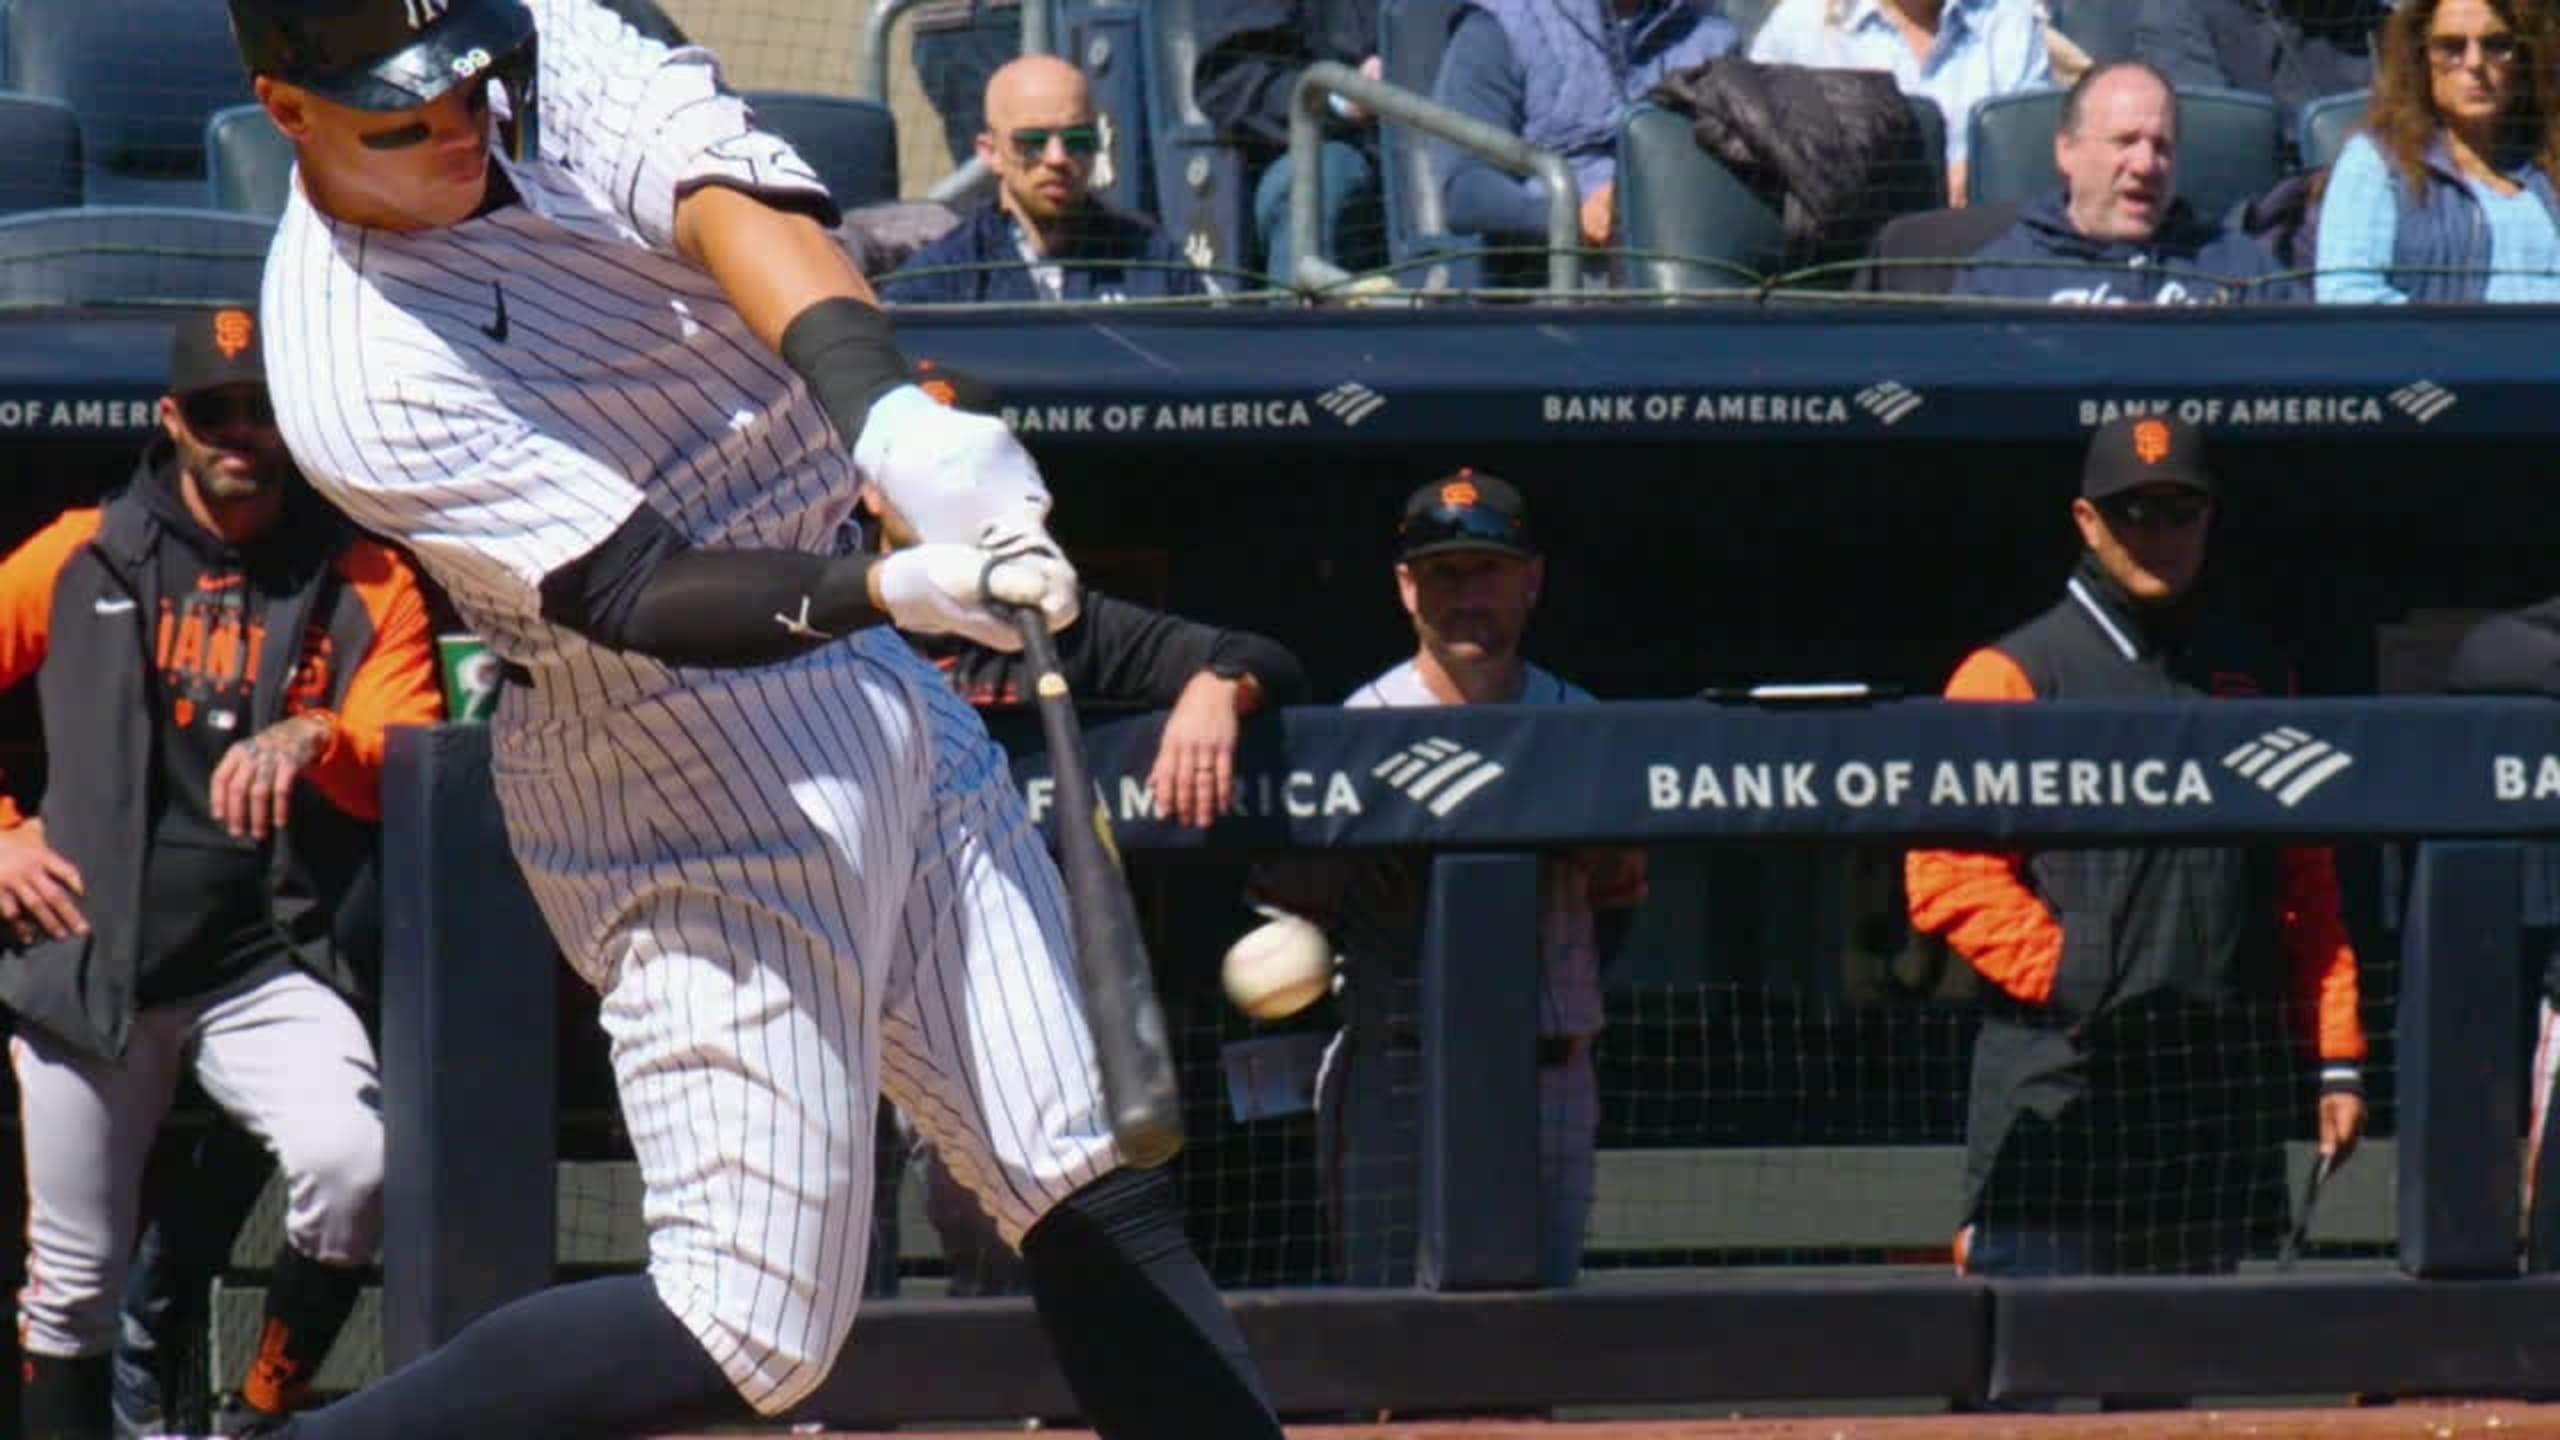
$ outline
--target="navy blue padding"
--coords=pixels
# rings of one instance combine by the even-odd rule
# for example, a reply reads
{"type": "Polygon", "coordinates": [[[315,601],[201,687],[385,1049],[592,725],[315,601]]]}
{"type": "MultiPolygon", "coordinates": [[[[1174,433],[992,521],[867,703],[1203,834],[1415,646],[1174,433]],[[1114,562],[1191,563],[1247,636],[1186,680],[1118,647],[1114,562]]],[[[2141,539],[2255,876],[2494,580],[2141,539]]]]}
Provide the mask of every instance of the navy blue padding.
{"type": "Polygon", "coordinates": [[[213,209],[274,218],[280,216],[289,198],[295,155],[291,141],[277,129],[260,106],[252,104],[219,110],[207,123],[206,138],[208,200],[213,209]]]}
{"type": "Polygon", "coordinates": [[[1056,13],[1057,53],[1084,71],[1105,144],[1093,174],[1093,194],[1109,206],[1142,214],[1152,214],[1154,180],[1149,170],[1148,103],[1140,9],[1121,0],[1060,0],[1056,13]]]}
{"type": "Polygon", "coordinates": [[[84,191],[82,131],[75,112],[60,101],[29,95],[0,93],[0,154],[8,158],[0,170],[0,214],[81,205],[84,191]]]}
{"type": "Polygon", "coordinates": [[[2334,163],[2346,142],[2362,121],[2372,98],[2369,89],[2322,97],[2303,106],[2298,119],[2296,142],[2301,168],[2318,170],[2334,163]]]}
{"type": "Polygon", "coordinates": [[[274,224],[263,218],[203,209],[167,206],[124,206],[45,210],[0,217],[0,305],[222,304],[255,301],[274,224]]]}
{"type": "Polygon", "coordinates": [[[1149,146],[1152,156],[1156,218],[1196,262],[1213,271],[1243,268],[1249,258],[1246,240],[1253,179],[1243,147],[1220,136],[1196,103],[1194,80],[1201,44],[1195,0],[1154,0],[1143,9],[1144,66],[1149,146]]]}
{"type": "Polygon", "coordinates": [[[2513,1275],[2517,1271],[2524,1055],[2517,978],[2524,971],[2522,847],[2512,842],[2427,841],[2417,845],[2403,928],[2398,1025],[2398,1251],[2403,1270],[2428,1279],[2513,1275]]]}
{"type": "Polygon", "coordinates": [[[203,202],[205,122],[214,111],[252,98],[229,30],[226,5],[207,0],[11,0],[0,16],[0,87],[65,101],[80,117],[85,143],[88,203],[197,205],[203,202]]]}
{"type": "MultiPolygon", "coordinates": [[[[2199,218],[2212,222],[2275,184],[2282,167],[2282,116],[2269,96],[2233,90],[2197,88],[2178,91],[2180,133],[2177,162],[2177,188],[2199,218]]],[[[2061,188],[2052,153],[2064,100],[2062,90],[2041,90],[1991,98],[1976,104],[1971,116],[1967,189],[1970,202],[2025,201],[2061,188]]]]}
{"type": "Polygon", "coordinates": [[[896,199],[899,192],[898,141],[893,117],[885,104],[872,100],[781,90],[750,90],[742,93],[760,126],[789,141],[826,183],[839,206],[847,209],[896,199]]]}

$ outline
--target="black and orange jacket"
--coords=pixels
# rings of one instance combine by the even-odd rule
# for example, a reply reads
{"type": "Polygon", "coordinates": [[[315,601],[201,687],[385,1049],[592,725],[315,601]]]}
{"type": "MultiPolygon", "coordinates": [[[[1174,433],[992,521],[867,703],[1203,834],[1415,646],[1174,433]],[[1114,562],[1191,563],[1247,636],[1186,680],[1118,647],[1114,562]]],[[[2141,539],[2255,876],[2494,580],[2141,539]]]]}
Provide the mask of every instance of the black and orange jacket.
{"type": "MultiPolygon", "coordinates": [[[[2327,1087],[2353,1086],[2367,1046],[2359,1015],[2356,957],[2341,920],[2333,857],[2327,848],[2160,846],[2139,851],[2066,849],[2031,853],[1931,850],[1910,852],[1905,876],[1912,924],[1942,937],[2007,998],[2076,1020],[2166,990],[2206,1004],[2242,996],[2283,995],[2302,1019],[2327,1087]]],[[[2243,630],[2133,606],[2093,561],[2084,560],[2057,606],[1961,663],[1945,690],[1947,698],[1968,701],[2283,695],[2293,689],[2289,671],[2272,649],[2243,630]]]]}
{"type": "MultiPolygon", "coordinates": [[[[287,511],[288,560],[251,576],[253,603],[245,635],[165,635],[154,554],[167,538],[145,488],[174,484],[174,454],[165,439],[152,445],[132,481],[100,506],[69,511],[0,562],[0,688],[35,678],[46,741],[48,776],[42,808],[47,844],[80,869],[89,934],[36,943],[0,964],[0,1003],[62,1044],[105,1059],[122,1055],[140,971],[139,915],[159,749],[152,673],[163,650],[245,670],[252,681],[243,737],[294,714],[328,714],[332,735],[293,793],[286,830],[268,843],[267,898],[270,915],[301,966],[351,996],[364,989],[378,879],[372,822],[379,817],[378,783],[388,728],[437,720],[442,704],[426,604],[413,571],[394,551],[357,535],[316,500],[300,495],[287,511]]],[[[24,823],[16,804],[0,798],[0,826],[24,823]]]]}

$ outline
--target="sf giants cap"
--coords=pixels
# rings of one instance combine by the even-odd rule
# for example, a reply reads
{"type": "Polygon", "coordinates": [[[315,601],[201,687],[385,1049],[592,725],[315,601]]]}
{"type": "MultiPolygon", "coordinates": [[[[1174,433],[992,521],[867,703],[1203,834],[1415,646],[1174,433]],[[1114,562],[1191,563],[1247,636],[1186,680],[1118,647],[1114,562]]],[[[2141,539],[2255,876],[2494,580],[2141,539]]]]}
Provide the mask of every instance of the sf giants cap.
{"type": "Polygon", "coordinates": [[[2175,485],[2210,496],[2216,488],[2205,460],[2203,434],[2197,427],[2171,416],[2151,415],[2119,418],[2094,433],[2084,463],[2082,494],[2089,499],[2100,499],[2151,485],[2175,485]]]}
{"type": "Polygon", "coordinates": [[[222,386],[240,384],[265,385],[262,337],[254,310],[246,307],[183,311],[173,333],[169,365],[168,393],[181,396],[222,386]]]}
{"type": "Polygon", "coordinates": [[[1471,469],[1462,469],[1417,489],[1408,500],[1398,535],[1397,557],[1400,562],[1459,551],[1485,551],[1527,558],[1540,552],[1527,520],[1524,499],[1516,488],[1500,478],[1471,469]]]}
{"type": "Polygon", "coordinates": [[[930,397],[942,404],[966,412],[984,415],[998,415],[999,409],[993,387],[976,375],[954,369],[929,357],[913,362],[914,383],[930,397]]]}

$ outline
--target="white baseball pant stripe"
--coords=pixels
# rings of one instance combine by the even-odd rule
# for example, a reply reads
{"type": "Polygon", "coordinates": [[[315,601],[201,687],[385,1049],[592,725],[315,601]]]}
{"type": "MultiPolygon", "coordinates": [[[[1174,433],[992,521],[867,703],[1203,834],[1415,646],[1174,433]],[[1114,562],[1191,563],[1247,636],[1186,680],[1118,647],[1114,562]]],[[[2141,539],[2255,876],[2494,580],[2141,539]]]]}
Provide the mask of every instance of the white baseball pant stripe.
{"type": "MultiPolygon", "coordinates": [[[[788,781],[756,809],[758,776],[727,775],[709,814],[656,813],[642,826],[687,825],[711,855],[679,865],[529,877],[557,934],[591,913],[620,916],[580,969],[603,986],[602,1016],[642,1177],[653,1286],[752,1405],[768,1415],[790,1409],[828,1375],[852,1325],[867,1265],[876,1101],[884,1088],[978,1195],[1011,1245],[1061,1199],[1118,1164],[1075,989],[1062,884],[976,716],[922,665],[851,666],[858,682],[824,687],[776,683],[758,726],[788,781]],[[823,747],[825,726],[851,738],[855,762],[819,779],[800,761],[823,747]]],[[[616,815],[652,799],[608,788],[581,801],[616,815]]],[[[658,729],[678,777],[690,769],[687,729],[658,729]]]]}
{"type": "Polygon", "coordinates": [[[225,994],[145,1010],[136,1017],[121,1065],[70,1052],[32,1030],[12,1039],[11,1056],[20,1088],[30,1202],[27,1281],[20,1294],[21,1339],[27,1352],[58,1357],[101,1355],[112,1349],[136,1227],[144,1165],[184,1067],[189,1066],[208,1095],[276,1154],[287,1181],[287,1239],[298,1252],[328,1264],[368,1263],[379,1245],[383,1151],[378,1062],[361,1023],[342,997],[297,968],[225,994]]]}

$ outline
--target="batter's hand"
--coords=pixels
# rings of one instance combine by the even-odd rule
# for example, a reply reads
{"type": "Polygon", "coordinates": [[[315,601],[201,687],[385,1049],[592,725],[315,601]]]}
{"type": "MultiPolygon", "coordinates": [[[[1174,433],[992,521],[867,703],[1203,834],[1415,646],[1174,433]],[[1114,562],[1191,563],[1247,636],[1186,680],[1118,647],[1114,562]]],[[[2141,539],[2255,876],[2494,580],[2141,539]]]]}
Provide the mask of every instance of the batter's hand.
{"type": "Polygon", "coordinates": [[[262,841],[286,827],[292,785],[326,747],[336,722],[325,714],[309,713],[285,719],[226,750],[210,782],[210,798],[214,819],[235,837],[262,841]]]}
{"type": "Polygon", "coordinates": [[[85,890],[78,869],[46,843],[42,820],[32,818],[19,826],[0,831],[0,927],[21,943],[85,934],[89,928],[77,902],[85,890]]]}
{"type": "Polygon", "coordinates": [[[2355,1150],[2362,1135],[2366,1119],[2366,1108],[2362,1096],[2352,1091],[2326,1093],[2319,1097],[2317,1115],[2318,1144],[2320,1153],[2331,1158],[2333,1166],[2343,1165],[2355,1150]]]}
{"type": "Polygon", "coordinates": [[[1243,682],[1203,671],[1186,684],[1166,723],[1148,784],[1159,814],[1196,828],[1207,828],[1233,804],[1234,758],[1239,729],[1236,693],[1243,682]]]}
{"type": "Polygon", "coordinates": [[[1051,498],[1031,457],[1003,421],[946,407],[910,384],[889,391],[872,404],[854,451],[857,468],[927,543],[975,544],[991,520],[1028,513],[1036,521],[1046,515],[1051,498]]]}
{"type": "Polygon", "coordinates": [[[1020,632],[994,606],[1038,607],[1060,625],[1073,620],[1078,608],[1074,571],[1061,556],[1029,547],[1003,553],[973,545],[926,543],[901,549],[876,561],[869,576],[875,597],[896,628],[916,634],[954,634],[986,647],[1010,653],[1021,649],[1020,632]],[[1055,607],[1063,605],[1065,620],[1054,620],[1055,607]]]}

